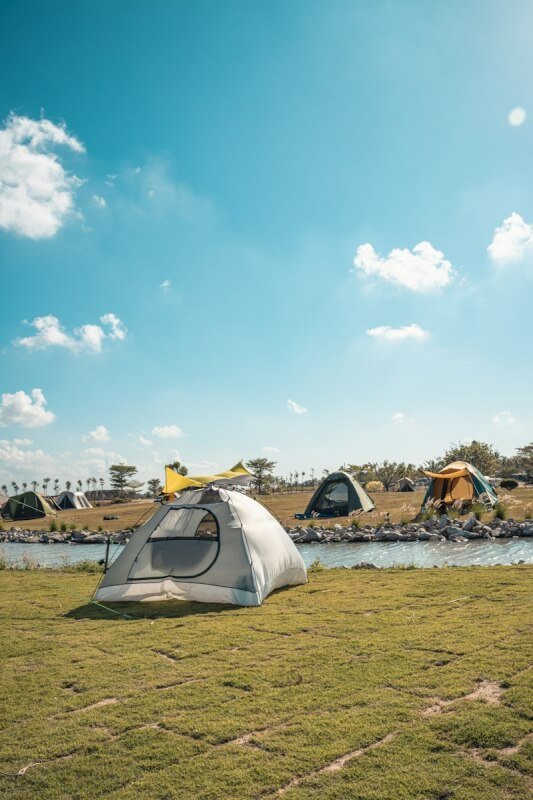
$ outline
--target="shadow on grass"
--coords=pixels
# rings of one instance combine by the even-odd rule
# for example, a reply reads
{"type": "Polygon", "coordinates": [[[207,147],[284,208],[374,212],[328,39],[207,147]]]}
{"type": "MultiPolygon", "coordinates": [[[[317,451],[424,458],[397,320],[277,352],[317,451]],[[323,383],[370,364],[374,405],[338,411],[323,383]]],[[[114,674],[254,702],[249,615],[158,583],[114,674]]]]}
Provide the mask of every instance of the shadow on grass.
{"type": "Polygon", "coordinates": [[[181,618],[209,614],[219,614],[223,612],[240,610],[239,606],[227,604],[207,604],[176,600],[163,602],[137,603],[133,602],[123,603],[112,603],[98,604],[94,602],[90,602],[71,610],[65,614],[65,618],[82,620],[82,619],[116,621],[127,619],[181,618]]]}

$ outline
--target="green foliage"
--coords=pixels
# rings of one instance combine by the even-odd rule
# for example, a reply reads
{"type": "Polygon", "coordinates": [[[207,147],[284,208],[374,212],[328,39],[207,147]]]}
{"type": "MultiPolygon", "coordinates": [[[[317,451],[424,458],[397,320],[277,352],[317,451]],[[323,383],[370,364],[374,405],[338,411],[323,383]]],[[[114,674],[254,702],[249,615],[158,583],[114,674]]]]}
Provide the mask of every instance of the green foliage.
{"type": "Polygon", "coordinates": [[[479,503],[474,503],[471,507],[471,511],[474,515],[476,519],[476,520],[480,521],[482,517],[482,516],[486,511],[485,507],[483,504],[479,503]]]}
{"type": "Polygon", "coordinates": [[[323,572],[329,568],[317,557],[308,568],[308,573],[314,573],[323,572]]]}
{"type": "Polygon", "coordinates": [[[268,483],[272,476],[273,471],[277,463],[264,457],[259,457],[249,460],[246,464],[246,466],[252,474],[254,479],[254,484],[259,494],[263,493],[265,487],[268,483]]]}
{"type": "Polygon", "coordinates": [[[57,532],[58,530],[58,525],[56,520],[54,519],[52,519],[49,524],[49,531],[52,532],[57,532]]]}
{"type": "Polygon", "coordinates": [[[506,506],[502,502],[498,502],[494,505],[493,510],[494,518],[497,519],[505,520],[508,515],[508,511],[506,506]]]}
{"type": "Polygon", "coordinates": [[[62,521],[60,525],[60,531],[63,532],[67,532],[68,528],[67,523],[64,521],[62,521]]]}
{"type": "Polygon", "coordinates": [[[376,480],[380,481],[387,492],[391,489],[393,485],[403,477],[415,477],[418,472],[417,468],[413,464],[409,464],[402,462],[391,462],[384,460],[383,462],[368,464],[368,478],[371,480],[376,480]]]}
{"type": "Polygon", "coordinates": [[[122,493],[137,472],[136,466],[121,464],[109,466],[110,482],[111,486],[122,493]]]}
{"type": "MultiPolygon", "coordinates": [[[[176,460],[166,465],[167,466],[172,469],[179,474],[185,476],[188,474],[188,470],[186,466],[182,464],[179,460],[176,460]]],[[[157,479],[151,479],[154,480],[159,480],[157,479]]],[[[149,485],[151,482],[149,480],[149,485]]]]}
{"type": "Polygon", "coordinates": [[[468,443],[453,444],[445,453],[442,459],[445,465],[452,462],[459,461],[464,461],[469,463],[476,467],[484,475],[494,475],[497,471],[501,459],[500,455],[491,444],[474,440],[468,443]]]}
{"type": "Polygon", "coordinates": [[[511,491],[515,489],[519,486],[519,484],[517,480],[511,478],[507,478],[507,479],[502,480],[500,484],[501,488],[511,491]]]}
{"type": "Polygon", "coordinates": [[[160,492],[162,487],[159,478],[153,478],[147,481],[147,485],[150,492],[154,498],[157,497],[160,492]]]}
{"type": "Polygon", "coordinates": [[[526,474],[529,479],[533,478],[533,442],[529,444],[517,449],[517,460],[520,467],[526,474]]]}
{"type": "Polygon", "coordinates": [[[4,548],[0,548],[0,570],[5,570],[7,567],[7,561],[5,557],[5,553],[3,549],[4,548]]]}

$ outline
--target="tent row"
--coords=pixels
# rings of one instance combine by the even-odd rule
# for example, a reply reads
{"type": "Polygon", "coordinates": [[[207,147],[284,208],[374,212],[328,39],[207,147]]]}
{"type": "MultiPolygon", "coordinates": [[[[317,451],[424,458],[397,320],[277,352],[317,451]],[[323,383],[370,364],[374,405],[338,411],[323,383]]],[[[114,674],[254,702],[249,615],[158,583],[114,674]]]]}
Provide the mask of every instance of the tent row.
{"type": "Polygon", "coordinates": [[[55,516],[60,511],[72,509],[92,508],[84,493],[66,491],[55,497],[46,497],[33,491],[29,491],[7,498],[2,508],[2,516],[11,518],[13,520],[25,520],[55,516]]]}

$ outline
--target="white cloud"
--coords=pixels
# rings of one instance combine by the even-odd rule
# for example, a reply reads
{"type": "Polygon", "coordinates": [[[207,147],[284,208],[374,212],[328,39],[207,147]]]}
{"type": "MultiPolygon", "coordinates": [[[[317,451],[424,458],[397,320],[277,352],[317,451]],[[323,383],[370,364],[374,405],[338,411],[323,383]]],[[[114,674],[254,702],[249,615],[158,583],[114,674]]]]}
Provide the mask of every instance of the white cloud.
{"type": "Polygon", "coordinates": [[[164,426],[157,426],[152,429],[152,434],[162,439],[177,438],[181,437],[183,433],[182,429],[175,425],[168,425],[164,426]]]}
{"type": "MultiPolygon", "coordinates": [[[[19,472],[23,470],[27,473],[30,471],[36,471],[41,472],[52,468],[53,464],[51,457],[45,453],[42,449],[34,450],[21,449],[16,444],[16,439],[11,442],[4,440],[0,440],[0,463],[2,470],[2,481],[6,475],[6,480],[13,477],[13,472],[19,472]]],[[[23,479],[28,478],[28,474],[24,474],[23,479]]]]}
{"type": "Polygon", "coordinates": [[[533,225],[526,223],[520,214],[514,212],[503,221],[501,225],[495,229],[492,241],[486,250],[493,261],[503,264],[521,261],[533,254],[533,225]]]}
{"type": "Polygon", "coordinates": [[[508,119],[509,124],[513,127],[519,127],[525,122],[527,114],[524,108],[520,107],[515,107],[509,112],[508,119]]]}
{"type": "Polygon", "coordinates": [[[107,204],[105,198],[101,196],[97,195],[92,195],[92,199],[95,205],[100,208],[105,208],[107,204]]]}
{"type": "Polygon", "coordinates": [[[29,446],[33,444],[32,440],[28,438],[14,438],[13,440],[13,444],[20,446],[29,446]]]}
{"type": "Polygon", "coordinates": [[[16,425],[29,428],[40,427],[51,423],[55,418],[55,413],[46,409],[47,402],[41,389],[35,387],[28,396],[24,391],[19,391],[12,394],[6,393],[1,395],[0,412],[0,427],[4,427],[10,425],[16,425]]]}
{"type": "Polygon", "coordinates": [[[280,451],[280,449],[276,447],[268,446],[264,446],[263,449],[264,452],[271,453],[279,453],[280,451]]]}
{"type": "Polygon", "coordinates": [[[171,288],[172,285],[170,280],[169,279],[165,279],[160,283],[159,288],[163,290],[164,292],[168,292],[171,288]]]}
{"type": "Polygon", "coordinates": [[[421,341],[425,340],[429,338],[429,332],[424,330],[416,323],[396,328],[389,326],[380,326],[366,330],[367,335],[382,341],[393,342],[404,341],[410,339],[421,341]]]}
{"type": "Polygon", "coordinates": [[[406,417],[405,413],[401,412],[396,412],[391,416],[391,420],[396,424],[401,424],[405,422],[406,421],[406,417]]]}
{"type": "Polygon", "coordinates": [[[153,442],[141,435],[139,435],[138,440],[139,444],[143,446],[152,446],[153,442]]]}
{"type": "Polygon", "coordinates": [[[34,239],[53,237],[63,224],[67,216],[74,211],[74,191],[81,181],[66,171],[53,150],[54,146],[64,146],[78,153],[84,151],[84,147],[76,138],[69,135],[64,125],[56,125],[47,119],[35,120],[11,114],[0,131],[0,228],[34,239]]]}
{"type": "Polygon", "coordinates": [[[32,336],[15,339],[15,344],[31,350],[39,350],[54,346],[67,348],[72,351],[90,350],[97,353],[101,352],[103,343],[106,337],[113,339],[124,339],[127,331],[122,322],[113,314],[106,314],[99,320],[112,328],[107,335],[101,326],[93,324],[86,324],[74,330],[72,334],[68,333],[61,324],[58,318],[52,315],[48,315],[36,318],[29,324],[36,329],[37,333],[32,336]]]}
{"type": "Polygon", "coordinates": [[[493,416],[493,424],[504,427],[510,426],[516,424],[516,420],[510,411],[502,411],[493,416]]]}
{"type": "Polygon", "coordinates": [[[110,440],[110,435],[108,429],[103,425],[98,425],[95,429],[85,436],[81,438],[85,441],[104,442],[110,440]]]}
{"type": "Polygon", "coordinates": [[[287,403],[287,408],[296,414],[303,414],[307,412],[307,409],[296,402],[288,398],[287,403]]]}
{"type": "Polygon", "coordinates": [[[428,292],[445,287],[452,282],[455,273],[450,262],[444,258],[443,252],[437,250],[428,242],[420,242],[412,250],[395,248],[384,258],[380,257],[369,242],[358,247],[354,261],[355,268],[367,276],[378,276],[384,280],[404,287],[416,292],[428,292]]]}
{"type": "Polygon", "coordinates": [[[127,334],[127,330],[121,320],[113,313],[108,313],[99,318],[104,325],[108,325],[111,329],[108,335],[112,339],[124,340],[127,334]]]}

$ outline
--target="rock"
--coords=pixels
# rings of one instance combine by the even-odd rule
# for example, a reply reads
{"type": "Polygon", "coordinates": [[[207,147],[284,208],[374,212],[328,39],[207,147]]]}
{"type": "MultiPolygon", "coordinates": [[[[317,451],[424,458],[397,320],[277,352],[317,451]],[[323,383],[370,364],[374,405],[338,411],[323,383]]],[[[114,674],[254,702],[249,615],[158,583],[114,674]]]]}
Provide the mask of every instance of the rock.
{"type": "Polygon", "coordinates": [[[451,521],[449,517],[445,514],[443,514],[439,517],[438,522],[438,527],[440,530],[444,530],[450,523],[451,521]]]}
{"type": "Polygon", "coordinates": [[[474,514],[471,514],[464,522],[462,526],[463,531],[472,531],[477,522],[477,520],[474,514]]]}
{"type": "Polygon", "coordinates": [[[298,541],[304,543],[321,542],[324,538],[323,534],[319,532],[312,529],[307,529],[304,535],[300,537],[298,541]]]}
{"type": "Polygon", "coordinates": [[[460,536],[462,535],[462,528],[455,525],[448,525],[444,530],[443,528],[442,533],[449,539],[453,537],[460,536]]]}
{"type": "Polygon", "coordinates": [[[520,532],[520,536],[521,535],[526,537],[533,536],[533,524],[527,523],[521,528],[520,532]]]}
{"type": "Polygon", "coordinates": [[[355,565],[350,568],[352,569],[381,569],[381,567],[373,563],[369,562],[359,562],[361,563],[355,565]]]}

